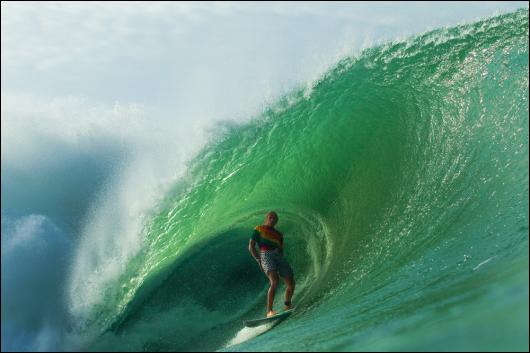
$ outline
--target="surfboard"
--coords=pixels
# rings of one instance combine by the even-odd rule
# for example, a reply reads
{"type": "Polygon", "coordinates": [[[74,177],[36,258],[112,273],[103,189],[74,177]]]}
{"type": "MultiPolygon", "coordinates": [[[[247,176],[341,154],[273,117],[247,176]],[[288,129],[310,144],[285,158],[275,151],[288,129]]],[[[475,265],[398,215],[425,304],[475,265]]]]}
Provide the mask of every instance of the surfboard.
{"type": "Polygon", "coordinates": [[[246,327],[255,327],[268,323],[274,322],[278,322],[282,320],[288,316],[293,312],[293,308],[282,312],[270,317],[261,318],[252,320],[244,320],[243,322],[246,327]]]}

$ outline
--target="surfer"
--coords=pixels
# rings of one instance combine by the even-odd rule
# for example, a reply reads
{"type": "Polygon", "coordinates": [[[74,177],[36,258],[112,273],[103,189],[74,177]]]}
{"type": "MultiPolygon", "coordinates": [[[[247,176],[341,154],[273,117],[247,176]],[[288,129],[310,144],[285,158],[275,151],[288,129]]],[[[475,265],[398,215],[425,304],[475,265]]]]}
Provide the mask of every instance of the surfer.
{"type": "Polygon", "coordinates": [[[267,297],[267,318],[277,314],[273,309],[274,298],[280,275],[284,279],[286,286],[284,311],[291,309],[291,299],[295,288],[295,284],[293,272],[290,266],[283,256],[283,234],[274,228],[278,221],[278,216],[276,212],[272,211],[267,213],[264,224],[255,227],[254,233],[249,241],[248,249],[270,281],[270,286],[267,297]],[[260,251],[258,255],[255,245],[258,243],[260,251]]]}

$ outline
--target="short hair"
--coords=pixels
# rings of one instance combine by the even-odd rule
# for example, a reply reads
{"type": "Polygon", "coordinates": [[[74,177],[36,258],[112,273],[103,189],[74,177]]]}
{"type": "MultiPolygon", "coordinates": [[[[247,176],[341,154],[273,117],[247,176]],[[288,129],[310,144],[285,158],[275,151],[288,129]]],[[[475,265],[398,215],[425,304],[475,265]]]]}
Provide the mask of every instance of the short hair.
{"type": "Polygon", "coordinates": [[[269,211],[266,216],[273,215],[276,219],[277,220],[278,220],[278,216],[276,212],[274,211],[269,211]]]}

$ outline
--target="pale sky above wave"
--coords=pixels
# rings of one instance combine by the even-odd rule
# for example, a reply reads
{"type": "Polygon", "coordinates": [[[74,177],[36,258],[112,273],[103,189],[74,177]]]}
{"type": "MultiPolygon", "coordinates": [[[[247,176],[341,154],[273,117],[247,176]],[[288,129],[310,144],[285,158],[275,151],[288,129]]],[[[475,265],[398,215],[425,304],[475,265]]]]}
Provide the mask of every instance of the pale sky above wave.
{"type": "Polygon", "coordinates": [[[129,2],[67,3],[45,2],[2,2],[2,101],[6,101],[6,94],[24,95],[49,100],[59,97],[72,96],[98,104],[138,104],[152,109],[163,115],[185,115],[190,117],[238,114],[298,84],[315,78],[341,57],[356,53],[361,49],[383,40],[403,37],[438,27],[466,22],[527,6],[527,2],[424,2],[286,3],[282,2],[266,3],[129,2]]]}

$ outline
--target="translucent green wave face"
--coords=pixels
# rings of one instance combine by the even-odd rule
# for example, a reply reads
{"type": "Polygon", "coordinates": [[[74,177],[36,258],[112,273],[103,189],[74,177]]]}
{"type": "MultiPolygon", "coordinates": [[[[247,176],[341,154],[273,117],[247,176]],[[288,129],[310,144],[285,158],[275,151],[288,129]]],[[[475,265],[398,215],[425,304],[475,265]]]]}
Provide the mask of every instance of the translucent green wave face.
{"type": "MultiPolygon", "coordinates": [[[[190,163],[188,173],[163,199],[146,226],[144,250],[127,265],[127,272],[107,291],[105,301],[94,309],[84,327],[103,332],[91,349],[178,350],[391,350],[528,349],[528,9],[458,27],[441,29],[401,42],[391,43],[364,51],[359,57],[344,59],[309,89],[301,89],[288,95],[246,124],[219,125],[219,135],[190,163]],[[264,314],[267,281],[247,252],[248,237],[270,209],[280,214],[277,228],[285,234],[285,253],[295,271],[298,286],[294,299],[299,309],[290,319],[266,334],[228,348],[227,343],[242,327],[241,319],[264,314]]],[[[282,300],[283,292],[277,293],[277,307],[282,300]]]]}

